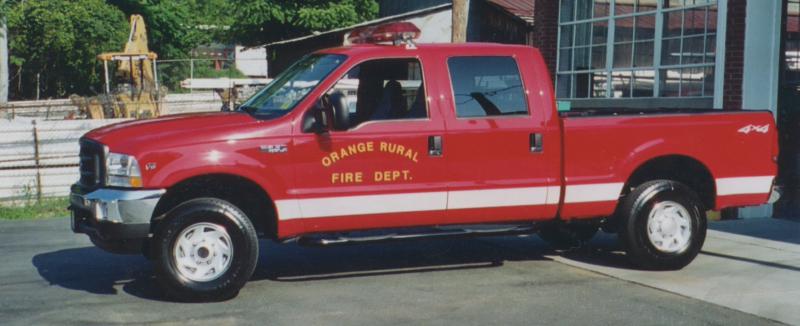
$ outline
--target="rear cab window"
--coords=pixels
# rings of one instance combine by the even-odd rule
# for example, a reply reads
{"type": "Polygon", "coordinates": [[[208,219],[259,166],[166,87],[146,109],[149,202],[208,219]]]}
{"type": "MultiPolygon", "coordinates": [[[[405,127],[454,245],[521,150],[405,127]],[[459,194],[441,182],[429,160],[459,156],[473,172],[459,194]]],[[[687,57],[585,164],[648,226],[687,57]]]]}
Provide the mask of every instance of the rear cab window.
{"type": "Polygon", "coordinates": [[[502,116],[529,115],[529,110],[518,66],[515,59],[510,56],[470,56],[468,57],[451,57],[447,61],[455,104],[456,115],[460,118],[468,118],[502,116]]]}

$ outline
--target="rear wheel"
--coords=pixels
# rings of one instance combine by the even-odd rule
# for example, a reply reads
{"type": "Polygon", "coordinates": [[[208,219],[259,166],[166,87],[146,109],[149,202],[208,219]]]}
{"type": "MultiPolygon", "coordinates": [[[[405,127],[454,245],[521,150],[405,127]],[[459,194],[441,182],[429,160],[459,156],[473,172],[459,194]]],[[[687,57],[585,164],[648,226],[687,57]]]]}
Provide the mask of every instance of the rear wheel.
{"type": "Polygon", "coordinates": [[[247,216],[232,204],[222,200],[210,198],[202,198],[188,201],[180,205],[170,212],[164,221],[158,224],[153,243],[153,251],[156,268],[156,275],[170,296],[183,301],[199,301],[222,300],[234,297],[250,278],[256,266],[258,254],[258,242],[255,230],[247,216]]]}
{"type": "Polygon", "coordinates": [[[681,183],[668,180],[657,180],[642,184],[624,198],[619,211],[622,222],[620,237],[632,262],[637,266],[648,269],[680,269],[687,265],[697,256],[705,240],[707,226],[704,211],[696,194],[689,188],[681,183]]]}

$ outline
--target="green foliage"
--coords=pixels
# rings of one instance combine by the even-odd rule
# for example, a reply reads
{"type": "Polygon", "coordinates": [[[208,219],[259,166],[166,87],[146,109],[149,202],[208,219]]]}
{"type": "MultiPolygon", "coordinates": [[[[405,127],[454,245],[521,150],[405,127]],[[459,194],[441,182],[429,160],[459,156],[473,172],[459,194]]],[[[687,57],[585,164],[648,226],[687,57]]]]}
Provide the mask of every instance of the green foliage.
{"type": "MultiPolygon", "coordinates": [[[[221,39],[226,39],[228,31],[226,27],[230,25],[233,18],[230,13],[232,9],[231,0],[188,0],[184,1],[164,0],[108,0],[128,15],[139,14],[143,16],[147,27],[150,50],[156,52],[161,59],[187,59],[191,57],[191,51],[199,45],[208,44],[221,39]]],[[[159,66],[159,77],[161,84],[167,87],[170,92],[181,92],[179,85],[181,80],[190,77],[189,61],[164,63],[159,66]]]]}
{"type": "Polygon", "coordinates": [[[195,13],[196,6],[193,1],[149,0],[109,0],[108,2],[120,8],[126,15],[139,14],[143,16],[147,29],[150,50],[157,53],[160,58],[176,59],[189,58],[190,51],[199,44],[210,43],[210,34],[196,28],[197,25],[202,24],[200,16],[195,13]]]}
{"type": "Polygon", "coordinates": [[[12,7],[18,0],[0,0],[0,20],[6,18],[7,14],[11,9],[12,7]]]}
{"type": "Polygon", "coordinates": [[[234,5],[234,13],[235,17],[231,30],[231,36],[237,41],[246,45],[257,45],[274,41],[310,34],[315,31],[323,31],[355,24],[375,18],[378,12],[378,3],[374,0],[344,0],[336,1],[314,0],[241,0],[234,5]]]}
{"type": "MultiPolygon", "coordinates": [[[[182,80],[190,77],[190,61],[187,59],[182,61],[164,62],[159,64],[159,78],[165,86],[169,88],[170,93],[188,93],[190,90],[179,87],[182,80]]],[[[223,77],[234,78],[247,78],[247,76],[237,69],[232,62],[222,62],[221,70],[217,70],[212,60],[195,59],[194,64],[193,78],[219,78],[223,77]]]]}
{"type": "MultiPolygon", "coordinates": [[[[254,45],[351,25],[375,18],[379,9],[376,0],[240,0],[69,0],[0,0],[0,19],[5,16],[8,21],[11,71],[12,97],[18,99],[35,97],[38,80],[41,97],[64,97],[70,94],[92,95],[102,91],[102,64],[95,58],[98,53],[122,50],[129,31],[128,18],[131,14],[142,14],[147,26],[150,49],[158,54],[160,59],[187,59],[198,45],[224,42],[254,45]]],[[[160,64],[159,73],[162,85],[168,85],[174,92],[180,80],[189,76],[188,64],[160,64]]],[[[196,75],[241,77],[236,69],[219,71],[197,67],[196,75]]]]}
{"type": "Polygon", "coordinates": [[[12,74],[16,74],[16,80],[12,80],[12,95],[16,98],[30,98],[36,95],[37,77],[42,97],[63,97],[72,93],[89,94],[100,88],[102,67],[95,56],[101,52],[120,50],[126,40],[128,29],[124,13],[100,0],[64,1],[56,0],[20,1],[8,11],[9,44],[12,74]]]}
{"type": "Polygon", "coordinates": [[[247,76],[230,63],[226,64],[219,70],[216,69],[213,61],[205,60],[195,60],[194,78],[220,78],[224,77],[231,78],[247,78],[247,76]]]}
{"type": "Polygon", "coordinates": [[[64,197],[59,198],[46,198],[38,203],[35,201],[28,201],[20,206],[0,206],[0,220],[10,220],[33,219],[59,217],[68,216],[69,212],[65,209],[69,205],[68,198],[64,197]]]}

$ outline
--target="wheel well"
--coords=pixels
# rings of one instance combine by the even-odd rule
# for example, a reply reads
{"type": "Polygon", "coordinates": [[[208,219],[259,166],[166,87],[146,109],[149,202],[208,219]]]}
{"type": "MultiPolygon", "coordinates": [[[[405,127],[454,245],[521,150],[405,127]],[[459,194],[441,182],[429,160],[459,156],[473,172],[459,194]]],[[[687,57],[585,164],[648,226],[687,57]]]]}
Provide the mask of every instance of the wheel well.
{"type": "Polygon", "coordinates": [[[629,178],[623,190],[623,195],[629,193],[632,189],[641,184],[648,181],[662,179],[674,180],[685,184],[697,193],[701,201],[707,209],[713,208],[715,203],[715,184],[714,179],[709,170],[700,162],[692,158],[684,156],[675,155],[655,158],[648,161],[636,169],[629,178]]]}
{"type": "Polygon", "coordinates": [[[243,211],[252,222],[258,233],[274,239],[277,235],[276,215],[272,199],[257,183],[239,176],[223,174],[209,174],[190,178],[176,184],[169,188],[159,201],[154,211],[152,228],[172,209],[178,205],[190,199],[205,197],[211,197],[221,199],[229,202],[243,211]]]}

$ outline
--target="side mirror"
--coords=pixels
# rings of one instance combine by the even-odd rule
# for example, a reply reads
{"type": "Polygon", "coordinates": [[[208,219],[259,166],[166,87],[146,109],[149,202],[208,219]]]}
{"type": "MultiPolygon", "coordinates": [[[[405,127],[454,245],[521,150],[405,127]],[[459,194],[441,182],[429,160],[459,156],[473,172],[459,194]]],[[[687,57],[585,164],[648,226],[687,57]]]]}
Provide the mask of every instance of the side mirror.
{"type": "Polygon", "coordinates": [[[303,132],[311,132],[321,134],[328,132],[331,128],[329,114],[332,114],[328,101],[327,96],[322,96],[307,113],[303,121],[303,132]]]}

